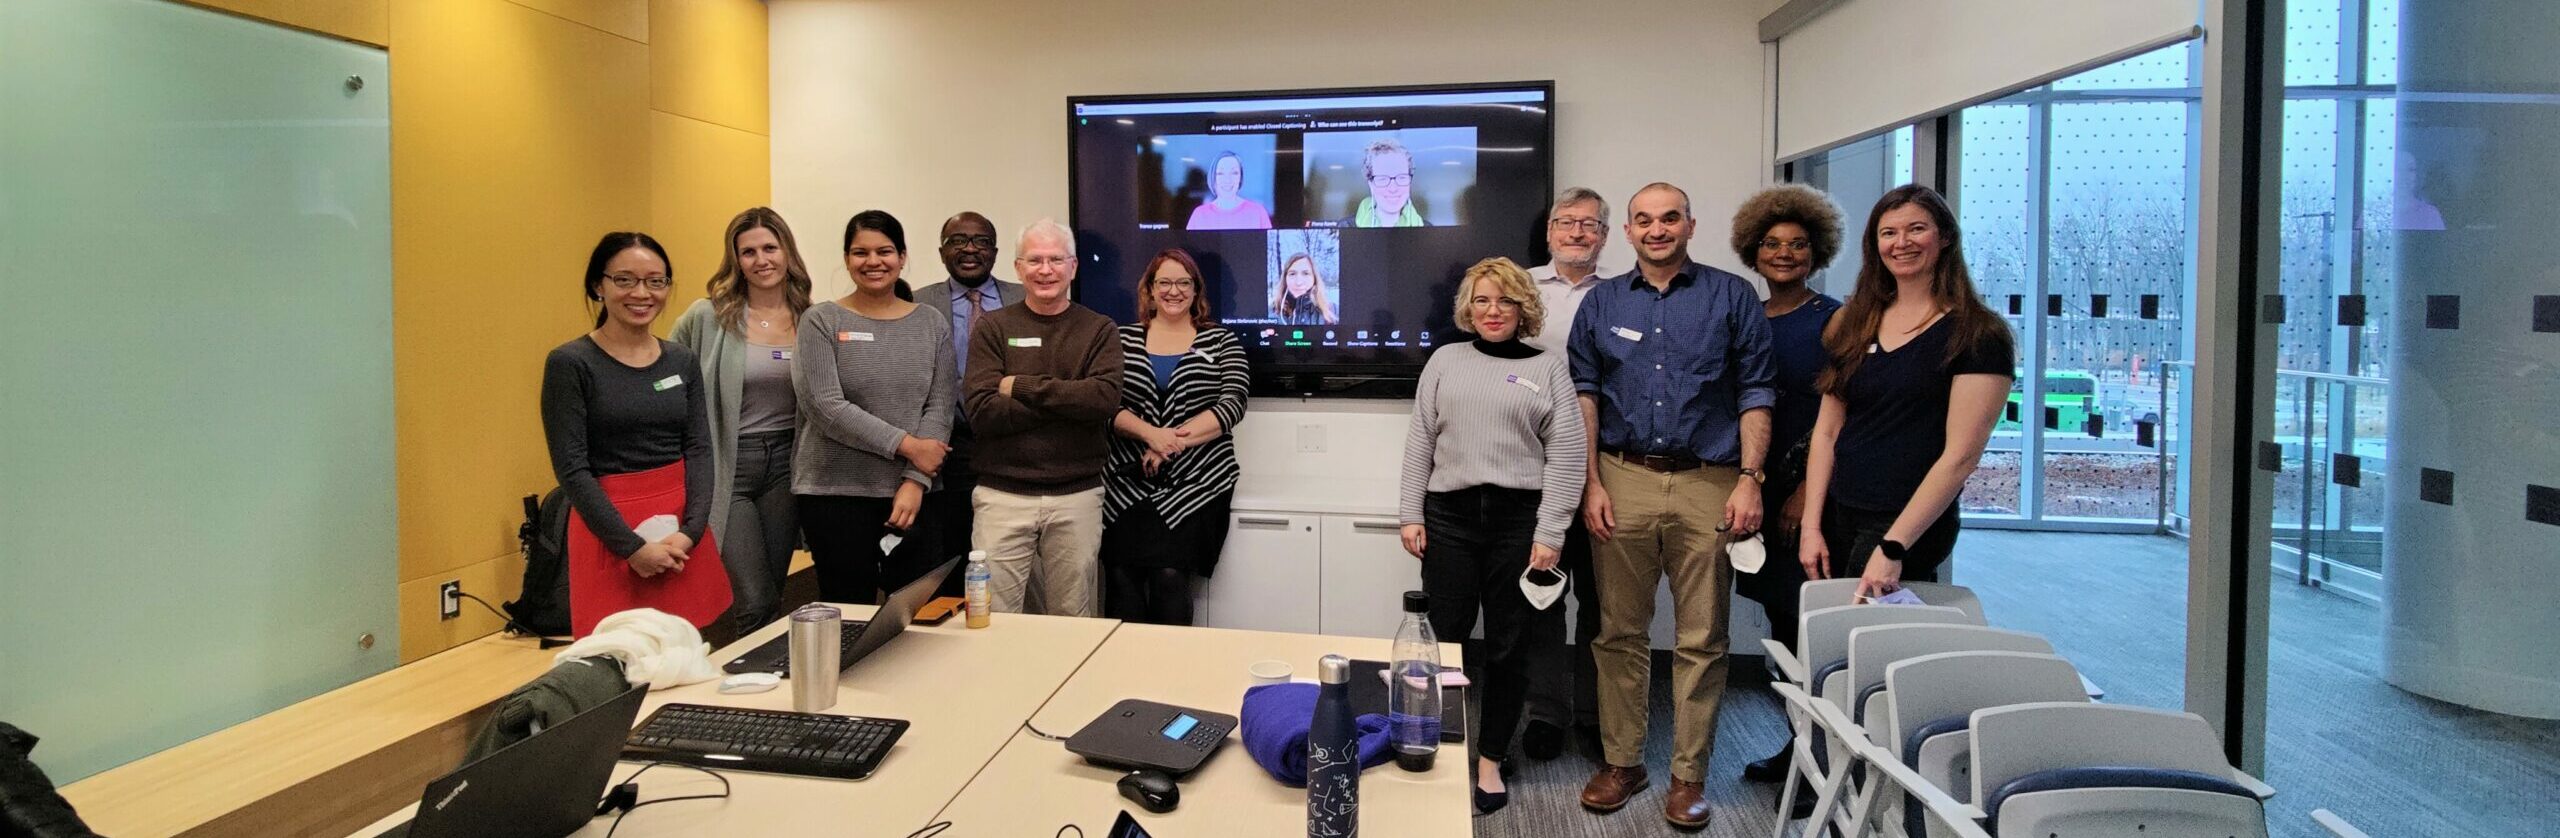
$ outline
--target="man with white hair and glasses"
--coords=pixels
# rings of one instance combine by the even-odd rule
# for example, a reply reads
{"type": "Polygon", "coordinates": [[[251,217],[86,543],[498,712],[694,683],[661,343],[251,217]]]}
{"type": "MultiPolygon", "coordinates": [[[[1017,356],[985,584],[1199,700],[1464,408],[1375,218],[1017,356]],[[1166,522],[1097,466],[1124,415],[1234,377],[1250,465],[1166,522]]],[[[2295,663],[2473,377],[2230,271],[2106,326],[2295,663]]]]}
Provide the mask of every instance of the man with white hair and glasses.
{"type": "MultiPolygon", "coordinates": [[[[1576,515],[1565,539],[1560,566],[1571,575],[1570,593],[1576,602],[1572,632],[1567,643],[1535,651],[1531,658],[1533,690],[1529,698],[1529,720],[1521,738],[1521,751],[1534,759],[1549,759],[1561,754],[1567,729],[1579,729],[1596,742],[1598,734],[1596,673],[1588,644],[1598,633],[1600,612],[1587,530],[1576,515]]],[[[1546,313],[1546,329],[1524,340],[1543,350],[1563,354],[1577,309],[1585,295],[1596,285],[1623,270],[1603,265],[1601,257],[1609,237],[1610,205],[1597,191],[1576,185],[1558,192],[1547,217],[1545,236],[1550,262],[1529,270],[1546,313]]]]}

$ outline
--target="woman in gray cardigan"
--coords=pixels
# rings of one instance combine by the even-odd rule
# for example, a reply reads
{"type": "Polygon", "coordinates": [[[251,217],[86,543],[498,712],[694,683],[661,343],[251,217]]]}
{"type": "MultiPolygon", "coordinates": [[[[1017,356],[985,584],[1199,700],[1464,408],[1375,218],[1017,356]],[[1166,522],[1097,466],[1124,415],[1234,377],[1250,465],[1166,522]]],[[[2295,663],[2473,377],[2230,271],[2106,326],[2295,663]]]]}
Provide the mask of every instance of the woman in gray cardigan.
{"type": "Polygon", "coordinates": [[[791,377],[798,321],[811,304],[812,282],[788,225],[770,208],[756,206],[741,213],[728,224],[722,265],[708,283],[706,299],[695,302],[675,323],[672,338],[698,354],[710,399],[714,485],[711,528],[720,537],[735,599],[729,617],[738,634],[749,633],[775,618],[790,557],[799,540],[791,471],[799,411],[791,377]]]}

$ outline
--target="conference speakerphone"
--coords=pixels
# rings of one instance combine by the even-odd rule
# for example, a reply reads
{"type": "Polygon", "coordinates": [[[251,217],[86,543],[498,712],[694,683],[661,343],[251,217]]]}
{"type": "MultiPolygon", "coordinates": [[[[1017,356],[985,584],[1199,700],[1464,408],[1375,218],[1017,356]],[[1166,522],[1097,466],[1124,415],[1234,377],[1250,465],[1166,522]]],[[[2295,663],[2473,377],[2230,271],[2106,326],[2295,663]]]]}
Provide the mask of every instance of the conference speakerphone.
{"type": "Polygon", "coordinates": [[[1066,741],[1065,748],[1092,763],[1120,768],[1161,770],[1178,777],[1196,770],[1235,730],[1239,721],[1233,716],[1137,699],[1123,699],[1066,741]]]}

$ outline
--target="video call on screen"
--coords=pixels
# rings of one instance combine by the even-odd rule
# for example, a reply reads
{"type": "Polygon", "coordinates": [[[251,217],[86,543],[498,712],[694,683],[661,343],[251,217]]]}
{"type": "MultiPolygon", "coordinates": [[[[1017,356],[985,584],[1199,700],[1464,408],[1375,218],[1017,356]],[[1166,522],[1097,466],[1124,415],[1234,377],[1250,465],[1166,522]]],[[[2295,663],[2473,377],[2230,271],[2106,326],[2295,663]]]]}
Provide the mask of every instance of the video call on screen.
{"type": "Polygon", "coordinates": [[[1200,264],[1212,314],[1239,335],[1258,371],[1416,370],[1436,345],[1467,338],[1450,327],[1456,285],[1467,265],[1500,255],[1530,267],[1543,242],[1541,226],[1552,190],[1552,85],[1529,84],[1430,89],[1353,90],[1181,97],[1082,97],[1070,100],[1073,220],[1084,261],[1076,281],[1078,301],[1123,322],[1135,322],[1139,274],[1158,250],[1182,247],[1200,264]]]}

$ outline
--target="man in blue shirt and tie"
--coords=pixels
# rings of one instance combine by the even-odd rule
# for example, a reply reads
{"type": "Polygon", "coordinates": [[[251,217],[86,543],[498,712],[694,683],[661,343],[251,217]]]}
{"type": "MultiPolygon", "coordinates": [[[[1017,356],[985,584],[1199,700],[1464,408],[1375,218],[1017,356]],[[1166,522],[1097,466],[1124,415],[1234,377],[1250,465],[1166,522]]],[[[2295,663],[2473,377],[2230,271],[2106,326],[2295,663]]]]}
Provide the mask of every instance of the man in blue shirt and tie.
{"type": "MultiPolygon", "coordinates": [[[[938,252],[950,279],[916,290],[916,302],[938,311],[949,319],[958,373],[965,376],[970,333],[982,315],[1023,300],[1023,286],[998,279],[991,274],[999,251],[993,223],[979,213],[964,211],[948,219],[942,227],[938,252]]],[[[924,500],[942,535],[938,561],[970,550],[974,517],[970,496],[978,480],[972,464],[974,437],[963,414],[954,417],[949,450],[939,476],[939,484],[924,500]]],[[[955,577],[945,580],[945,593],[956,595],[964,581],[955,577]]]]}
{"type": "Polygon", "coordinates": [[[1686,193],[1664,182],[1642,188],[1629,202],[1625,231],[1637,255],[1638,269],[1594,286],[1581,303],[1566,341],[1572,374],[1595,448],[1582,508],[1592,540],[1602,627],[1593,643],[1605,764],[1586,785],[1581,802],[1594,811],[1614,812],[1649,784],[1643,763],[1650,664],[1648,635],[1658,583],[1668,575],[1677,624],[1671,701],[1675,728],[1664,816],[1677,828],[1705,827],[1710,810],[1703,788],[1727,666],[1727,605],[1733,581],[1725,544],[1757,531],[1763,513],[1760,492],[1774,400],[1771,333],[1754,287],[1735,274],[1694,263],[1686,250],[1696,226],[1686,193]]]}

